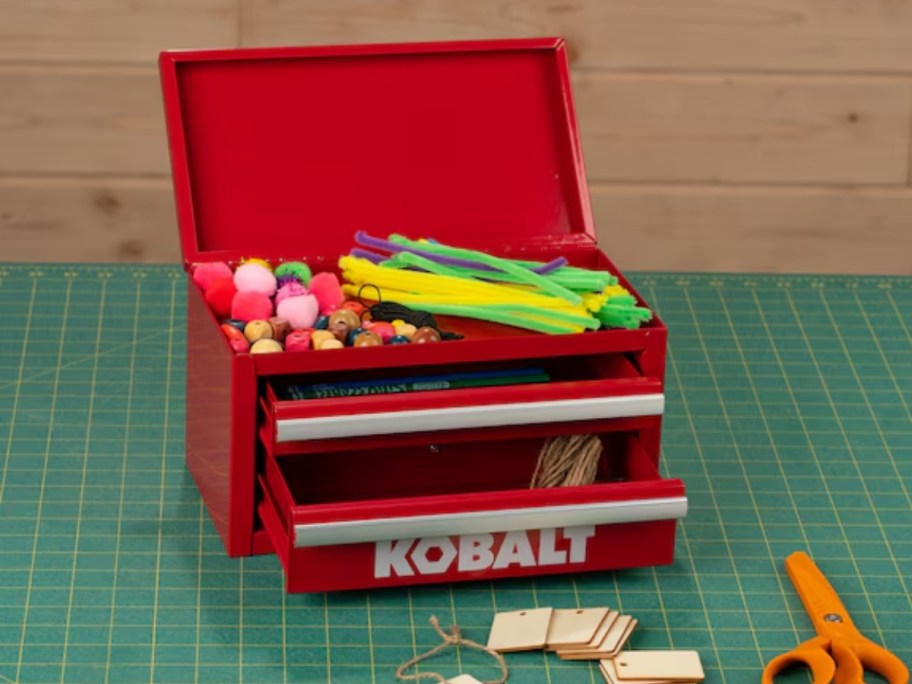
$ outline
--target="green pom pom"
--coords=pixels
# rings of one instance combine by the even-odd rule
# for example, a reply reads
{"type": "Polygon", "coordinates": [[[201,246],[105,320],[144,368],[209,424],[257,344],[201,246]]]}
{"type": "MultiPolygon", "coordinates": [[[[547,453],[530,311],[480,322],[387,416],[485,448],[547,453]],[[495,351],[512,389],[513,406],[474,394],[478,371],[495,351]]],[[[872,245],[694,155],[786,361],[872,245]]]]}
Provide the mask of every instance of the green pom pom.
{"type": "Polygon", "coordinates": [[[288,262],[280,265],[275,269],[275,276],[279,278],[287,276],[293,276],[299,280],[302,285],[308,285],[311,279],[312,275],[310,268],[304,262],[288,262]]]}

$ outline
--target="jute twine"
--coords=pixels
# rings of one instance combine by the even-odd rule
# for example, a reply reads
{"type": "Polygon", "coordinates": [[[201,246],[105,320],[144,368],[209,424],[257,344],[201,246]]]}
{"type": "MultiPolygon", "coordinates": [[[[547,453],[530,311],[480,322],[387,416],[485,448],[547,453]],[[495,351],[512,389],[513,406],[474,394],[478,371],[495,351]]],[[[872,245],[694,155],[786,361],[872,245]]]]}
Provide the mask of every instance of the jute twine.
{"type": "Polygon", "coordinates": [[[501,675],[498,679],[484,682],[482,684],[504,684],[508,678],[508,670],[504,658],[498,653],[482,645],[463,637],[460,628],[454,624],[447,632],[443,631],[436,616],[431,616],[430,623],[442,639],[442,643],[430,650],[413,658],[399,666],[396,672],[397,679],[408,681],[417,681],[423,679],[431,679],[441,684],[446,684],[447,679],[438,673],[429,671],[405,675],[405,671],[422,661],[432,657],[450,646],[458,647],[462,646],[479,650],[489,654],[495,659],[500,667],[501,675]]]}
{"type": "Polygon", "coordinates": [[[542,449],[532,477],[531,488],[559,487],[580,485],[594,483],[602,450],[602,444],[597,435],[562,435],[548,439],[542,449]]]}

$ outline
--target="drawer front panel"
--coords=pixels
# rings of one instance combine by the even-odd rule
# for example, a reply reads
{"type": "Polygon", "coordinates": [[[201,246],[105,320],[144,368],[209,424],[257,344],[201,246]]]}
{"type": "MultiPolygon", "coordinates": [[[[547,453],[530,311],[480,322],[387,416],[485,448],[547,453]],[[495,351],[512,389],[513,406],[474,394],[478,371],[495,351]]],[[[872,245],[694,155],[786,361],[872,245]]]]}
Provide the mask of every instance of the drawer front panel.
{"type": "Polygon", "coordinates": [[[639,395],[483,405],[446,407],[339,415],[284,419],[277,421],[276,439],[278,443],[290,441],[447,430],[570,421],[662,415],[664,408],[664,395],[657,393],[639,395]]]}
{"type": "Polygon", "coordinates": [[[338,521],[322,523],[294,523],[293,544],[296,548],[388,540],[409,537],[427,537],[456,534],[460,535],[494,533],[535,529],[559,522],[562,526],[573,527],[642,522],[683,518],[687,511],[687,498],[683,495],[667,497],[561,505],[550,505],[430,514],[416,513],[412,515],[338,521]]]}
{"type": "Polygon", "coordinates": [[[279,401],[272,396],[263,403],[270,434],[276,445],[290,442],[454,430],[664,415],[665,399],[661,382],[643,378],[468,389],[426,391],[422,392],[340,398],[279,401]]]}
{"type": "Polygon", "coordinates": [[[554,519],[549,527],[505,531],[406,537],[382,541],[302,547],[291,546],[282,534],[277,534],[272,542],[282,547],[281,557],[285,566],[287,591],[291,593],[348,590],[435,583],[492,580],[502,578],[599,571],[667,564],[673,561],[676,519],[594,525],[554,526],[554,519]]]}

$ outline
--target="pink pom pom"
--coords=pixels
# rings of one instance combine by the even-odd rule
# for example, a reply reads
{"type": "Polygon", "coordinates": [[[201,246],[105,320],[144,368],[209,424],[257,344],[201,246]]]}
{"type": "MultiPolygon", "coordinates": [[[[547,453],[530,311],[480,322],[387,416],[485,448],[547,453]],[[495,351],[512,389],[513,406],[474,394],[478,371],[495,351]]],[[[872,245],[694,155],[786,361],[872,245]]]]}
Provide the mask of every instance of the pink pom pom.
{"type": "Polygon", "coordinates": [[[329,315],[340,307],[345,299],[338,279],[335,274],[328,272],[321,272],[313,276],[309,285],[311,293],[316,297],[319,304],[320,315],[329,315]]]}
{"type": "Polygon", "coordinates": [[[231,309],[231,317],[242,321],[261,320],[267,320],[273,316],[273,304],[270,298],[266,294],[255,292],[238,292],[233,299],[231,309]]]}
{"type": "Polygon", "coordinates": [[[304,295],[303,296],[289,297],[284,298],[277,308],[277,315],[287,320],[294,329],[309,328],[313,326],[319,314],[319,306],[318,301],[314,295],[304,295]]]}
{"type": "Polygon", "coordinates": [[[232,270],[227,263],[220,262],[198,264],[192,268],[192,276],[193,282],[205,292],[213,282],[218,279],[233,276],[232,270]]]}
{"type": "Polygon", "coordinates": [[[238,267],[234,274],[235,284],[239,292],[258,292],[270,297],[275,293],[277,284],[275,276],[268,268],[256,263],[247,263],[238,267]]]}
{"type": "Polygon", "coordinates": [[[275,299],[276,305],[280,304],[286,297],[294,297],[309,294],[307,289],[297,281],[291,281],[279,288],[276,294],[275,299]]]}

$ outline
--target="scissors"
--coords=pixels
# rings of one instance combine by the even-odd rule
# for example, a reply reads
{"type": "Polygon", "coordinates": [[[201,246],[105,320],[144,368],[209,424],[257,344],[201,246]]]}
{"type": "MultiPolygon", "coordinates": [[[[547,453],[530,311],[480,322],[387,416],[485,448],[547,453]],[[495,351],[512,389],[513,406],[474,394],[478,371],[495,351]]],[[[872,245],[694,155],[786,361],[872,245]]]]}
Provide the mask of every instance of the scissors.
{"type": "Polygon", "coordinates": [[[891,684],[908,684],[909,671],[902,661],[892,653],[864,637],[854,625],[835,591],[819,568],[804,552],[795,552],[786,558],[785,568],[812,621],[818,635],[795,648],[772,659],[765,668],[762,679],[763,684],[772,684],[775,676],[791,665],[804,664],[810,668],[814,684],[862,684],[865,668],[883,676],[891,684]]]}

